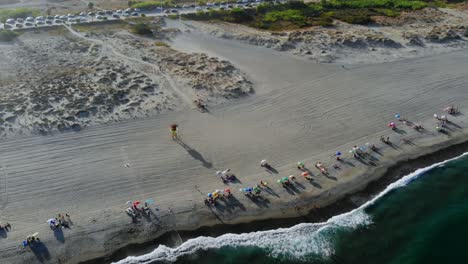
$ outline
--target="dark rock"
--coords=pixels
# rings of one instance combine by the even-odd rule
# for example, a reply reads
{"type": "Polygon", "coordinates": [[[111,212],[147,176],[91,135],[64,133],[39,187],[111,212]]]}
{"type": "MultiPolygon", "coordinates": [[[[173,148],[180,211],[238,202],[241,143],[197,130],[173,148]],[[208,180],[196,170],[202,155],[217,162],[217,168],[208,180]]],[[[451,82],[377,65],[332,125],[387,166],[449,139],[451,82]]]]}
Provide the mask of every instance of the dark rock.
{"type": "Polygon", "coordinates": [[[155,88],[154,85],[150,85],[146,86],[142,88],[144,92],[150,93],[154,92],[155,88]]]}
{"type": "Polygon", "coordinates": [[[89,113],[88,111],[82,110],[80,111],[78,111],[75,115],[76,117],[81,118],[88,118],[90,114],[89,113]]]}
{"type": "Polygon", "coordinates": [[[76,132],[80,131],[81,129],[81,125],[77,123],[75,123],[71,125],[71,129],[76,132]]]}
{"type": "Polygon", "coordinates": [[[103,77],[99,79],[98,82],[98,83],[105,84],[109,85],[112,84],[112,80],[111,79],[106,77],[103,77]]]}

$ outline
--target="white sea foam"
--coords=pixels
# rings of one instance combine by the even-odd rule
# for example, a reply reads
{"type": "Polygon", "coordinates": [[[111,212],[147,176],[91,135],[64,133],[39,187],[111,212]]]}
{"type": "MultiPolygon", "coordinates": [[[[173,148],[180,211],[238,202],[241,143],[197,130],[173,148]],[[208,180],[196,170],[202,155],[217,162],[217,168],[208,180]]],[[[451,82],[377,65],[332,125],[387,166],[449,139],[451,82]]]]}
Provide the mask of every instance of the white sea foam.
{"type": "Polygon", "coordinates": [[[387,188],[372,199],[361,206],[349,212],[338,215],[331,218],[327,221],[322,223],[302,223],[289,228],[281,228],[274,230],[263,231],[239,234],[226,234],[215,238],[211,237],[199,237],[188,240],[178,247],[172,248],[161,245],[151,253],[135,257],[132,256],[118,262],[118,264],[141,264],[150,263],[154,261],[176,261],[178,257],[195,253],[200,250],[216,249],[227,246],[231,247],[252,246],[264,249],[273,257],[281,255],[291,256],[297,259],[302,259],[306,256],[312,254],[324,257],[330,256],[334,252],[330,234],[338,228],[345,228],[352,229],[371,224],[372,220],[370,216],[366,214],[364,209],[373,204],[379,199],[388,193],[398,188],[403,187],[426,172],[436,167],[438,167],[450,161],[458,159],[468,154],[465,153],[459,157],[451,159],[423,168],[403,177],[397,181],[387,186],[387,188]]]}

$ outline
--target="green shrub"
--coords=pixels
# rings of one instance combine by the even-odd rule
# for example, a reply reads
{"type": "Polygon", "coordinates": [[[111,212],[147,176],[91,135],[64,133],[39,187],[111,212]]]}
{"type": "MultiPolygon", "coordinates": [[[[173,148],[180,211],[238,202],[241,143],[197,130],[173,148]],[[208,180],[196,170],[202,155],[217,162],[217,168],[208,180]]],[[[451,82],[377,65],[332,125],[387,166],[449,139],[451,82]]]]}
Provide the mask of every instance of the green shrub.
{"type": "Polygon", "coordinates": [[[152,35],[152,31],[149,25],[145,23],[138,23],[132,27],[132,31],[134,34],[143,35],[152,35]]]}
{"type": "Polygon", "coordinates": [[[155,46],[164,47],[170,47],[170,45],[164,42],[160,41],[156,41],[154,44],[155,46]]]}
{"type": "Polygon", "coordinates": [[[36,9],[26,8],[17,8],[15,9],[0,9],[0,22],[5,23],[6,20],[10,18],[20,18],[35,17],[40,15],[41,13],[40,11],[36,9]]]}
{"type": "Polygon", "coordinates": [[[0,29],[0,41],[5,42],[11,41],[16,38],[19,34],[13,31],[2,29],[0,29]]]}

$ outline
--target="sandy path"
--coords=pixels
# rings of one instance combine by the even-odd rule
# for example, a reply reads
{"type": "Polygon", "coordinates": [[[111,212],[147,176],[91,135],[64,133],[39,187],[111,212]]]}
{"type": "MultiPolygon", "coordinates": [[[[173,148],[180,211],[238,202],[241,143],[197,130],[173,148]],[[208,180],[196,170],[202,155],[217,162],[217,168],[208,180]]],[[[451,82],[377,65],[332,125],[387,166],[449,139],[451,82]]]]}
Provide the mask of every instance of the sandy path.
{"type": "MultiPolygon", "coordinates": [[[[348,149],[352,144],[365,142],[369,139],[375,141],[383,134],[389,133],[385,126],[396,112],[413,120],[424,120],[449,103],[468,105],[468,55],[465,51],[419,59],[345,69],[335,65],[319,65],[265,49],[198,35],[194,32],[178,39],[190,44],[186,48],[203,47],[212,53],[229,59],[252,77],[257,85],[257,94],[247,99],[212,108],[210,114],[203,114],[189,109],[179,112],[164,114],[151,119],[129,121],[89,129],[79,133],[66,133],[45,137],[30,136],[13,138],[0,143],[0,216],[2,221],[10,221],[14,230],[5,238],[0,238],[0,256],[4,256],[7,262],[21,262],[31,256],[29,252],[17,257],[12,251],[28,233],[39,231],[52,253],[58,249],[65,250],[61,242],[56,241],[44,221],[60,212],[69,212],[75,221],[72,231],[65,231],[65,240],[73,240],[73,247],[85,246],[89,241],[75,238],[111,227],[128,225],[129,220],[123,212],[127,200],[154,198],[162,208],[173,207],[183,210],[201,202],[204,196],[197,189],[203,193],[224,187],[214,175],[216,169],[231,168],[243,183],[237,187],[252,185],[262,178],[274,182],[276,176],[268,175],[258,167],[259,160],[266,157],[283,175],[292,170],[292,164],[298,160],[314,161],[335,151],[348,149]],[[169,139],[168,125],[173,122],[180,123],[182,140],[188,145],[180,145],[169,139]],[[123,166],[129,162],[129,169],[123,166]]],[[[336,182],[320,176],[316,181],[325,189],[336,182]]],[[[290,197],[282,188],[276,188],[277,193],[282,197],[290,197]]],[[[306,191],[318,194],[321,190],[308,185],[306,191]]],[[[248,208],[252,206],[248,200],[239,198],[248,208]]],[[[142,63],[132,58],[122,58],[134,63],[142,63]]],[[[173,46],[182,46],[176,39],[173,46]]]]}

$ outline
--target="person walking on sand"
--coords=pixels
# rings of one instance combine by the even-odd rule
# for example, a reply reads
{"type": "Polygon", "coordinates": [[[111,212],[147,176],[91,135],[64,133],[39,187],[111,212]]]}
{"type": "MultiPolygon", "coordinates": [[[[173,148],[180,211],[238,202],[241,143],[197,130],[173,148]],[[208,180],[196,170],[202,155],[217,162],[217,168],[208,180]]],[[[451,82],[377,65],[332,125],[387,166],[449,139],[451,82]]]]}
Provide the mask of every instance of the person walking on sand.
{"type": "Polygon", "coordinates": [[[170,127],[172,139],[174,140],[178,139],[178,125],[176,124],[172,124],[170,127]]]}

